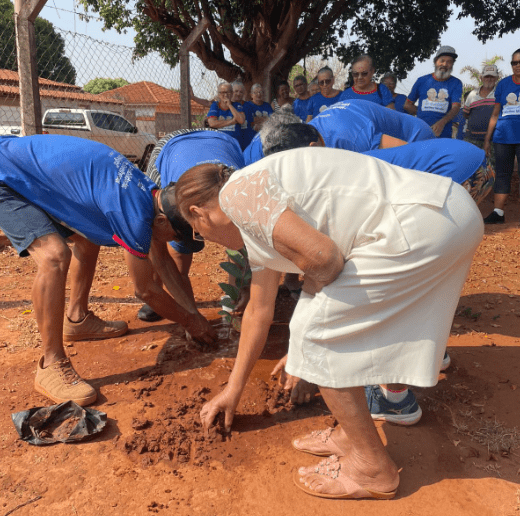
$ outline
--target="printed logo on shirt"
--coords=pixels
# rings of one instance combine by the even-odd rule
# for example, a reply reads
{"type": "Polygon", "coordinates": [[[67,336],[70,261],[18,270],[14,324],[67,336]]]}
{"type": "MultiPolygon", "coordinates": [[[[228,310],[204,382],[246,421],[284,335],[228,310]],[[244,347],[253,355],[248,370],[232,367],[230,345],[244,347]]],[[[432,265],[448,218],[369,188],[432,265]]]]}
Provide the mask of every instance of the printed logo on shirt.
{"type": "Polygon", "coordinates": [[[257,110],[254,114],[255,117],[268,117],[269,115],[267,111],[263,111],[257,110]]]}
{"type": "Polygon", "coordinates": [[[322,105],[319,109],[319,111],[320,113],[327,109],[329,107],[326,105],[322,105]]]}
{"type": "MultiPolygon", "coordinates": [[[[234,132],[235,130],[235,125],[231,125],[227,126],[219,128],[219,130],[226,131],[234,132]]],[[[233,116],[230,116],[226,117],[222,115],[221,114],[218,118],[219,121],[230,120],[234,119],[233,118],[233,116]]]]}
{"type": "Polygon", "coordinates": [[[448,102],[449,95],[448,90],[442,87],[438,92],[434,88],[430,88],[427,92],[427,99],[422,100],[421,108],[422,112],[427,111],[439,113],[447,113],[449,106],[449,100],[448,102]]]}
{"type": "Polygon", "coordinates": [[[503,106],[502,115],[503,116],[520,115],[520,101],[515,93],[512,92],[507,95],[506,100],[507,104],[503,106]]]}

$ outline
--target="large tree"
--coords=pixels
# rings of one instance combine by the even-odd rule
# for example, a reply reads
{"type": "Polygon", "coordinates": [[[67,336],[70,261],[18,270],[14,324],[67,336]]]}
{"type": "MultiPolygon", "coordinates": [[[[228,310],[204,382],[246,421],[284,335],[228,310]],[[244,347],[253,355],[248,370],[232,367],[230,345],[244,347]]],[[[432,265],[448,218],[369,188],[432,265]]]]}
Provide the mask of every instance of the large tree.
{"type": "MultiPolygon", "coordinates": [[[[76,77],[76,72],[68,57],[65,56],[65,41],[55,30],[50,22],[38,17],[35,21],[35,30],[38,72],[39,77],[75,85],[76,77]]],[[[18,70],[17,62],[14,20],[14,7],[10,0],[0,0],[0,69],[18,70]]]]}
{"type": "MultiPolygon", "coordinates": [[[[168,64],[176,65],[180,45],[204,16],[212,23],[192,49],[208,69],[213,70],[222,78],[232,80],[241,75],[246,83],[263,81],[265,71],[272,67],[272,73],[287,77],[292,66],[308,55],[336,55],[347,63],[356,55],[365,52],[375,56],[378,71],[393,70],[401,79],[413,68],[415,59],[423,60],[432,55],[439,44],[439,36],[446,28],[452,2],[471,12],[475,5],[500,6],[502,10],[512,13],[519,9],[501,0],[455,0],[184,0],[79,0],[84,7],[99,13],[107,27],[123,31],[130,26],[136,30],[136,55],[141,56],[157,50],[168,64]]],[[[486,32],[484,27],[480,27],[480,37],[492,33],[493,27],[486,32]]],[[[504,30],[511,31],[511,23],[504,30]]]]}

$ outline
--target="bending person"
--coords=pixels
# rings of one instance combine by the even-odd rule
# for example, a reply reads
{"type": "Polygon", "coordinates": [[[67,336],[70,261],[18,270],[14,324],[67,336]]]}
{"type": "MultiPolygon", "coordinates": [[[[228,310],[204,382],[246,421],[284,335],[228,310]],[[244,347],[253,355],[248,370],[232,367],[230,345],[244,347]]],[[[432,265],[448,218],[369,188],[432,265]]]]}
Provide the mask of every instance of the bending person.
{"type": "Polygon", "coordinates": [[[206,430],[220,411],[225,413],[225,426],[229,429],[247,379],[264,346],[270,326],[281,272],[305,274],[304,292],[291,319],[287,372],[316,384],[340,427],[293,441],[296,449],[318,455],[332,455],[313,468],[300,468],[295,475],[296,485],[309,494],[330,498],[393,498],[399,483],[398,470],[381,441],[368,411],[363,385],[379,383],[406,383],[426,387],[436,384],[457,303],[475,251],[484,233],[480,212],[466,191],[448,178],[403,169],[361,154],[336,149],[304,148],[275,154],[230,176],[225,166],[201,165],[183,174],[176,186],[176,201],[181,213],[204,238],[237,250],[246,244],[253,271],[250,301],[244,314],[237,358],[226,388],[202,408],[201,417],[206,430]]]}
{"type": "MultiPolygon", "coordinates": [[[[160,188],[178,180],[185,171],[199,164],[215,162],[224,164],[232,169],[237,170],[244,167],[243,155],[236,139],[222,132],[210,129],[206,130],[197,129],[195,130],[180,130],[163,137],[152,152],[146,174],[160,188]]],[[[194,253],[201,251],[204,247],[204,241],[191,240],[187,242],[172,240],[167,247],[168,251],[165,255],[167,259],[171,257],[183,280],[186,291],[194,302],[193,293],[190,280],[188,276],[194,253]]],[[[149,305],[144,304],[138,312],[138,318],[150,322],[161,320],[162,316],[155,312],[149,305]]],[[[156,277],[158,281],[160,286],[160,278],[156,277]]]]}
{"type": "MultiPolygon", "coordinates": [[[[351,100],[342,102],[337,102],[326,109],[309,122],[321,135],[327,147],[360,152],[403,145],[410,142],[434,139],[435,135],[429,126],[424,122],[414,117],[385,108],[375,103],[362,100],[351,100]]],[[[245,164],[248,165],[264,157],[261,135],[256,135],[244,153],[245,164]]],[[[296,116],[286,113],[275,113],[275,119],[284,123],[294,123],[298,121],[296,116]]]]}
{"type": "MultiPolygon", "coordinates": [[[[81,405],[93,403],[97,397],[96,390],[77,374],[64,350],[63,336],[73,325],[64,318],[66,276],[71,263],[71,304],[81,307],[86,320],[95,318],[92,335],[84,335],[81,321],[74,338],[104,338],[121,335],[128,329],[126,323],[104,323],[87,311],[87,302],[100,246],[123,246],[125,258],[137,295],[164,317],[179,323],[197,340],[208,343],[215,339],[216,333],[208,322],[199,312],[188,294],[178,271],[165,260],[162,246],[173,239],[188,241],[194,236],[191,228],[176,210],[172,192],[168,195],[168,189],[159,191],[156,185],[123,156],[105,145],[84,139],[55,135],[0,138],[0,156],[2,163],[0,171],[0,227],[21,256],[30,255],[36,263],[37,271],[33,287],[33,305],[42,340],[43,354],[37,365],[35,389],[57,403],[71,400],[81,405]],[[153,275],[155,269],[170,293],[156,286],[153,275]],[[66,239],[73,241],[72,261],[66,239]]],[[[70,306],[66,316],[76,320],[70,306]]]]}

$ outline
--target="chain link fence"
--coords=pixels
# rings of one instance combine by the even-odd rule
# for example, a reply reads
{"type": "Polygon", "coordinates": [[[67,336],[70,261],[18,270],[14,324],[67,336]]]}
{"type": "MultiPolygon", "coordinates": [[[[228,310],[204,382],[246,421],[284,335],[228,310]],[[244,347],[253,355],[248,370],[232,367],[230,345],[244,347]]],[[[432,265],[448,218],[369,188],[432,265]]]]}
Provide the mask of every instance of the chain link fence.
{"type": "MultiPolygon", "coordinates": [[[[143,168],[157,140],[172,131],[183,129],[180,110],[180,75],[179,66],[173,69],[164,63],[158,54],[151,54],[139,59],[135,57],[133,48],[100,41],[83,34],[57,29],[47,22],[40,24],[37,19],[35,26],[40,97],[43,117],[43,133],[70,135],[99,141],[115,149],[143,168]]],[[[14,23],[6,27],[0,36],[0,135],[10,134],[21,135],[20,91],[17,65],[14,23]]],[[[218,78],[215,73],[208,71],[196,57],[190,56],[192,96],[202,103],[191,101],[192,127],[202,127],[209,107],[202,101],[213,100],[217,92],[218,78]]]]}

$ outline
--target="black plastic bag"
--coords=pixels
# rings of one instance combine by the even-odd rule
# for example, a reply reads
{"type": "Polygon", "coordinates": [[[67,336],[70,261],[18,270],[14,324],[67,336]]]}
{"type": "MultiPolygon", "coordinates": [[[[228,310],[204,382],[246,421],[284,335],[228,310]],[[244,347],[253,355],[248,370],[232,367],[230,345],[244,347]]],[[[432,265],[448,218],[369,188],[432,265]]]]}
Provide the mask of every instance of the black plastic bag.
{"type": "Polygon", "coordinates": [[[38,407],[12,414],[12,420],[21,439],[33,445],[46,445],[58,442],[69,443],[88,439],[102,431],[106,424],[107,414],[91,408],[83,408],[71,400],[60,404],[47,407],[38,407]]]}

